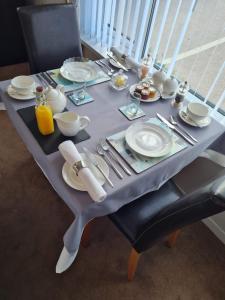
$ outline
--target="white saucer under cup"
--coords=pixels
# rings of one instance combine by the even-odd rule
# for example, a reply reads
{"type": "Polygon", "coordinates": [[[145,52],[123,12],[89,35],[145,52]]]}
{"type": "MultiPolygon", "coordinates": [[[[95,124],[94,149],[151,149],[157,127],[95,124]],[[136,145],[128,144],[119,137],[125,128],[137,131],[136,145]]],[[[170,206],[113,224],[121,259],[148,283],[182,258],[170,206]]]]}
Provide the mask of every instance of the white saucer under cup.
{"type": "Polygon", "coordinates": [[[182,120],[187,124],[194,127],[200,127],[198,128],[207,127],[211,122],[211,118],[209,116],[202,120],[198,122],[192,120],[188,117],[188,114],[186,110],[186,106],[185,108],[183,108],[179,111],[179,115],[182,120]],[[187,114],[187,116],[185,115],[184,114],[184,113],[187,114]]]}

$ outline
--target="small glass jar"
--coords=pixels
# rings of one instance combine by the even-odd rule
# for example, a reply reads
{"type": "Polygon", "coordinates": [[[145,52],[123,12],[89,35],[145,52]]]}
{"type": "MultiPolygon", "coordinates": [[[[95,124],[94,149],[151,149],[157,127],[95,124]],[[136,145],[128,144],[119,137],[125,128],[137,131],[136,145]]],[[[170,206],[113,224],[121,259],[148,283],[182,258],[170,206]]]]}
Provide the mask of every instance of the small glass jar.
{"type": "Polygon", "coordinates": [[[150,65],[150,57],[144,59],[143,60],[139,68],[138,69],[138,75],[139,79],[143,80],[149,77],[150,65]]]}
{"type": "Polygon", "coordinates": [[[125,75],[122,69],[120,69],[119,72],[115,73],[112,77],[111,82],[112,87],[117,90],[122,90],[126,88],[127,88],[128,84],[128,76],[125,75]]]}

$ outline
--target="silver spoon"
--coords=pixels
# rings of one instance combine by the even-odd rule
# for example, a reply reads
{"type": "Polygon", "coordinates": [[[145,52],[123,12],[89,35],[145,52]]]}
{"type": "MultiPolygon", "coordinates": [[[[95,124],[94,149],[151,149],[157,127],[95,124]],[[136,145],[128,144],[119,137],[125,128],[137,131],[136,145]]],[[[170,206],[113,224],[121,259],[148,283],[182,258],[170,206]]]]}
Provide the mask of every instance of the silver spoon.
{"type": "Polygon", "coordinates": [[[116,162],[117,162],[124,171],[130,176],[132,175],[130,171],[119,158],[117,158],[111,150],[110,147],[107,142],[103,139],[101,139],[100,142],[100,144],[103,149],[104,150],[109,153],[110,157],[116,162]]]}
{"type": "Polygon", "coordinates": [[[113,73],[112,72],[107,69],[109,68],[107,68],[100,63],[99,61],[95,61],[96,64],[102,68],[105,68],[107,71],[107,75],[111,77],[113,73]]]}
{"type": "Polygon", "coordinates": [[[105,160],[114,171],[121,180],[123,177],[123,176],[119,171],[114,165],[108,157],[105,152],[102,148],[101,145],[98,144],[96,148],[96,149],[98,153],[99,154],[104,157],[105,160]]]}
{"type": "Polygon", "coordinates": [[[186,135],[190,137],[193,141],[197,142],[199,141],[195,138],[181,126],[180,126],[178,122],[175,122],[177,121],[173,118],[172,114],[170,117],[170,122],[174,125],[181,129],[186,135]]]}

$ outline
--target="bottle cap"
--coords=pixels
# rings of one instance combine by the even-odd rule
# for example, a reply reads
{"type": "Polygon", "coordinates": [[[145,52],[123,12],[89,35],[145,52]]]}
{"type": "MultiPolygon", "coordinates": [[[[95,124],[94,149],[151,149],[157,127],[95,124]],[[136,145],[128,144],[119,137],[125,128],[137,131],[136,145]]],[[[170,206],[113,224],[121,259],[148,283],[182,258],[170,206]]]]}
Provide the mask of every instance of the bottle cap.
{"type": "Polygon", "coordinates": [[[37,86],[36,88],[36,92],[40,93],[43,92],[43,87],[41,86],[37,86]]]}

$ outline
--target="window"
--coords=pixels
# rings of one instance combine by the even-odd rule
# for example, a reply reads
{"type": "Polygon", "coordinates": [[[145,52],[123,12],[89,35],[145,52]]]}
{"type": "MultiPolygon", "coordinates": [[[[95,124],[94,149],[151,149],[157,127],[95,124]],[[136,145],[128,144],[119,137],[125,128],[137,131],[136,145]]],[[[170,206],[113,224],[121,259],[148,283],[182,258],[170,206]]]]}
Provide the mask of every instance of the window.
{"type": "Polygon", "coordinates": [[[156,64],[161,66],[165,64],[165,69],[168,75],[174,74],[180,80],[188,80],[193,94],[210,105],[214,111],[219,111],[225,115],[225,26],[224,22],[225,18],[225,0],[216,0],[212,1],[206,0],[82,0],[80,3],[80,21],[81,35],[83,40],[103,54],[110,49],[111,46],[116,46],[125,53],[130,55],[139,61],[150,52],[156,64]]]}

